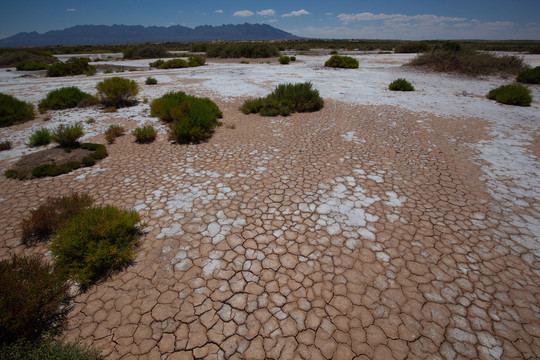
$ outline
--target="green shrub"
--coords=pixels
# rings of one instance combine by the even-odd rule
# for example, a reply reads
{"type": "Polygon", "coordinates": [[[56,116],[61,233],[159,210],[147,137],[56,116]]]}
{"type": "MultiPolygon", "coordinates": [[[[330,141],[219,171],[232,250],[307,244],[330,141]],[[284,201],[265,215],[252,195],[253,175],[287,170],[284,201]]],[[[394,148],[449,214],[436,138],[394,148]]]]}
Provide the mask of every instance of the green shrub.
{"type": "Polygon", "coordinates": [[[80,146],[78,141],[84,134],[83,128],[80,123],[76,123],[72,125],[66,125],[62,124],[57,127],[53,132],[52,137],[53,141],[57,143],[62,147],[67,147],[72,148],[80,146]]]}
{"type": "Polygon", "coordinates": [[[320,96],[318,90],[312,89],[312,85],[309,81],[305,83],[290,84],[281,84],[270,94],[264,98],[252,100],[248,100],[242,105],[242,110],[245,114],[258,113],[263,116],[276,116],[278,115],[287,116],[294,112],[311,112],[316,111],[322,108],[324,104],[323,100],[320,96]]]}
{"type": "Polygon", "coordinates": [[[267,58],[277,56],[279,55],[278,47],[273,44],[265,43],[261,43],[233,42],[235,43],[219,44],[209,44],[206,53],[208,57],[231,58],[267,58]]]}
{"type": "Polygon", "coordinates": [[[23,244],[27,245],[43,241],[49,240],[50,236],[57,231],[66,220],[92,205],[93,201],[89,195],[84,194],[73,193],[69,195],[56,198],[49,198],[36,209],[30,211],[30,215],[22,220],[21,227],[22,233],[21,237],[23,244]]]}
{"type": "Polygon", "coordinates": [[[294,62],[295,60],[296,62],[296,56],[290,56],[290,61],[294,62]]]}
{"type": "Polygon", "coordinates": [[[157,79],[151,77],[147,77],[145,83],[147,85],[156,85],[158,83],[157,79]]]}
{"type": "Polygon", "coordinates": [[[358,60],[348,56],[344,56],[334,55],[324,63],[326,67],[341,68],[350,68],[350,69],[359,67],[359,63],[358,60]]]}
{"type": "Polygon", "coordinates": [[[43,360],[47,359],[62,360],[103,360],[98,351],[80,343],[76,342],[72,343],[59,340],[55,340],[51,338],[46,338],[41,341],[33,342],[22,340],[4,346],[0,346],[0,359],[13,360],[43,360]]]}
{"type": "Polygon", "coordinates": [[[121,136],[124,134],[125,130],[123,126],[115,124],[111,124],[108,128],[105,133],[107,142],[109,143],[113,143],[117,137],[121,136]]]}
{"type": "Polygon", "coordinates": [[[145,125],[147,126],[139,127],[135,128],[132,132],[136,139],[136,142],[141,143],[150,143],[154,141],[156,137],[156,131],[153,126],[149,125],[145,125]]]}
{"type": "Polygon", "coordinates": [[[141,48],[137,48],[136,46],[131,46],[125,49],[123,53],[124,58],[128,59],[143,58],[155,58],[166,57],[169,55],[164,47],[160,46],[149,45],[141,48]]]}
{"type": "Polygon", "coordinates": [[[108,155],[107,151],[105,146],[101,144],[88,143],[84,143],[81,145],[81,149],[89,150],[94,152],[88,156],[92,158],[92,159],[96,160],[100,160],[106,158],[108,155]]]}
{"type": "Polygon", "coordinates": [[[61,109],[74,108],[78,106],[84,100],[89,100],[82,105],[90,103],[94,103],[98,100],[91,95],[82,91],[74,86],[72,87],[65,87],[54,90],[48,93],[46,97],[39,102],[38,107],[40,111],[47,110],[57,110],[61,109]]]}
{"type": "Polygon", "coordinates": [[[333,55],[337,55],[338,53],[338,51],[337,50],[334,50],[330,51],[330,54],[333,55]]]}
{"type": "Polygon", "coordinates": [[[192,55],[188,57],[188,65],[191,67],[196,67],[205,65],[206,61],[206,57],[201,55],[192,55]]]}
{"type": "Polygon", "coordinates": [[[165,61],[161,59],[157,60],[153,62],[150,62],[149,65],[150,67],[159,68],[159,66],[160,66],[165,63],[165,61]]]}
{"type": "Polygon", "coordinates": [[[16,69],[19,71],[30,71],[45,70],[49,68],[49,65],[37,62],[25,61],[16,64],[16,69]]]}
{"type": "Polygon", "coordinates": [[[104,74],[108,74],[113,73],[112,69],[106,69],[105,71],[104,69],[104,74]]]}
{"type": "Polygon", "coordinates": [[[51,142],[52,138],[51,132],[47,128],[43,127],[34,132],[30,137],[27,146],[31,147],[35,147],[47,145],[51,142]]]}
{"type": "Polygon", "coordinates": [[[167,61],[159,60],[153,63],[149,63],[151,67],[156,67],[160,69],[184,68],[185,68],[189,67],[189,63],[182,59],[172,59],[167,61]]]}
{"type": "Polygon", "coordinates": [[[116,108],[134,105],[136,102],[135,97],[138,93],[138,86],[135,81],[119,77],[112,77],[102,81],[97,84],[98,95],[102,104],[106,106],[111,106],[116,108]]]}
{"type": "Polygon", "coordinates": [[[140,232],[137,226],[140,220],[139,215],[134,211],[121,210],[110,206],[91,208],[83,211],[66,221],[57,232],[57,236],[52,240],[51,248],[57,268],[79,283],[82,288],[86,288],[100,279],[106,276],[112,271],[120,269],[131,261],[133,254],[133,248],[140,232]]]}
{"type": "Polygon", "coordinates": [[[429,46],[428,43],[424,42],[405,42],[396,47],[395,50],[396,53],[420,53],[425,52],[429,50],[429,46]]]}
{"type": "Polygon", "coordinates": [[[10,150],[12,147],[12,142],[8,140],[3,140],[5,141],[0,141],[0,151],[10,150]]]}
{"type": "Polygon", "coordinates": [[[34,48],[35,49],[29,49],[22,51],[18,50],[12,51],[7,51],[0,54],[0,67],[13,67],[22,62],[30,62],[46,64],[53,64],[59,61],[57,58],[52,55],[38,50],[34,48]]]}
{"type": "Polygon", "coordinates": [[[71,58],[64,63],[57,63],[51,66],[47,71],[47,77],[57,77],[79,75],[83,74],[88,75],[95,75],[96,71],[95,67],[89,65],[89,59],[83,58],[71,58]]]}
{"type": "Polygon", "coordinates": [[[100,100],[96,97],[91,95],[81,99],[77,104],[77,107],[80,108],[84,108],[98,105],[99,103],[100,105],[100,100]]]}
{"type": "Polygon", "coordinates": [[[414,91],[414,88],[412,84],[405,79],[403,78],[399,78],[390,83],[389,85],[389,89],[393,91],[414,91]]]}
{"type": "Polygon", "coordinates": [[[530,69],[525,69],[518,72],[516,80],[519,82],[527,83],[532,84],[540,84],[540,66],[530,69]]]}
{"type": "Polygon", "coordinates": [[[289,64],[291,60],[292,59],[288,56],[280,56],[278,60],[280,63],[281,64],[289,64]]]}
{"type": "Polygon", "coordinates": [[[67,305],[69,287],[64,276],[39,256],[27,257],[21,257],[13,255],[11,260],[0,260],[0,298],[0,344],[12,343],[20,339],[35,340],[48,333],[55,333],[62,329],[68,308],[64,305],[67,305]]]}
{"type": "Polygon", "coordinates": [[[488,93],[487,98],[492,100],[496,100],[497,102],[509,105],[524,106],[528,106],[532,103],[532,98],[530,90],[526,87],[519,84],[512,84],[508,85],[504,85],[492,90],[488,93]]]}
{"type": "Polygon", "coordinates": [[[118,109],[116,107],[112,106],[111,106],[109,107],[108,107],[104,109],[103,108],[103,112],[108,113],[113,113],[118,112],[118,109]]]}
{"type": "Polygon", "coordinates": [[[34,118],[34,109],[33,105],[19,100],[12,96],[0,93],[0,127],[5,127],[24,122],[30,120],[34,118]]]}

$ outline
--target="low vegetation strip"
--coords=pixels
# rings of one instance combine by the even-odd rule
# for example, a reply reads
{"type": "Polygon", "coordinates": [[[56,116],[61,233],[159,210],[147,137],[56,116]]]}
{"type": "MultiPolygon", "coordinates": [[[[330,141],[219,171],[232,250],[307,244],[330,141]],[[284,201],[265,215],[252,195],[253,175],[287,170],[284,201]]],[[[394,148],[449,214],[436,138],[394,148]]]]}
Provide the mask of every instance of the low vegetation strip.
{"type": "Polygon", "coordinates": [[[33,105],[17,99],[10,95],[0,93],[0,127],[6,127],[33,119],[35,114],[33,105]]]}

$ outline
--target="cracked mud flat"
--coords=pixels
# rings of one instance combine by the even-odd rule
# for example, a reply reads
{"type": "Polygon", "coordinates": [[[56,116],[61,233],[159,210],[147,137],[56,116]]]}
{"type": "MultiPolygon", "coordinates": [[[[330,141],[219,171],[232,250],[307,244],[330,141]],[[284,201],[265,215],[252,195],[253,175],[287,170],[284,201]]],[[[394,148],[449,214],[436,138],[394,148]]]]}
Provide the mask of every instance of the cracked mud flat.
{"type": "MultiPolygon", "coordinates": [[[[540,168],[538,160],[539,107],[537,101],[529,108],[505,107],[480,97],[502,79],[469,79],[437,74],[424,74],[398,66],[406,60],[397,55],[394,66],[387,56],[362,57],[359,72],[332,71],[315,66],[320,59],[306,57],[292,67],[262,64],[213,64],[188,71],[150,71],[119,74],[143,82],[147,75],[159,79],[156,88],[142,85],[140,99],[152,99],[173,90],[211,97],[224,112],[223,125],[207,143],[189,146],[169,144],[164,126],[148,115],[148,103],[107,115],[93,109],[52,112],[49,121],[37,120],[0,131],[1,136],[13,140],[14,150],[0,153],[2,172],[26,151],[23,143],[34,129],[95,117],[96,124],[84,124],[88,140],[105,143],[103,132],[110,123],[122,123],[128,130],[147,122],[161,127],[156,143],[137,145],[129,134],[107,147],[110,155],[95,166],[57,177],[22,182],[0,178],[0,254],[3,259],[14,253],[47,253],[46,246],[24,248],[19,245],[19,221],[46,197],[75,191],[92,193],[97,203],[135,208],[147,225],[133,265],[76,297],[64,337],[102,348],[107,359],[262,358],[288,359],[297,358],[371,359],[438,358],[522,359],[540,357],[540,168]],[[265,95],[279,82],[311,80],[326,100],[321,112],[273,118],[241,114],[238,109],[246,95],[265,95]],[[391,93],[383,88],[396,77],[407,77],[420,91],[411,94],[391,93]]],[[[89,92],[105,75],[48,81],[1,72],[0,90],[34,103],[55,87],[76,85],[89,92]]],[[[534,99],[540,98],[538,86],[532,87],[534,99]]]]}

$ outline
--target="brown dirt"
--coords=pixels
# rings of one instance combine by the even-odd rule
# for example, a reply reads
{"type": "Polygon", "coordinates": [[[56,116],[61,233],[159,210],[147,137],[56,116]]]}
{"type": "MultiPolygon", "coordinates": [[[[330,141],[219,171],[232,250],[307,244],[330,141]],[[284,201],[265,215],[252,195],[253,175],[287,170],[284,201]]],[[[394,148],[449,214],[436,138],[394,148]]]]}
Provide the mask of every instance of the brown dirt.
{"type": "Polygon", "coordinates": [[[74,149],[68,153],[62,148],[56,147],[53,148],[30,154],[24,156],[14,164],[14,166],[10,169],[22,172],[31,172],[34,167],[46,164],[54,164],[58,165],[67,163],[68,162],[76,161],[80,162],[85,157],[92,153],[92,151],[84,149],[74,149]]]}

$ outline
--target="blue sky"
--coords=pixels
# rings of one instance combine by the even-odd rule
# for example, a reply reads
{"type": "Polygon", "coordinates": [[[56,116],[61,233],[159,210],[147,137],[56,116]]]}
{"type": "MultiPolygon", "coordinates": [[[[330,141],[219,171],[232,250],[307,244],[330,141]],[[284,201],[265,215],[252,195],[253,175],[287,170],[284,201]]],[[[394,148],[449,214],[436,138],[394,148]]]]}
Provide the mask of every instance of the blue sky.
{"type": "Polygon", "coordinates": [[[428,0],[402,0],[376,1],[372,0],[294,1],[257,1],[231,0],[227,1],[207,0],[203,1],[141,0],[24,0],[4,2],[0,15],[0,38],[20,32],[59,30],[76,25],[96,24],[101,25],[124,24],[129,25],[160,26],[181,25],[193,28],[200,25],[213,25],[251,23],[266,23],[300,36],[324,38],[409,39],[540,39],[540,0],[456,0],[452,1],[428,0]]]}

